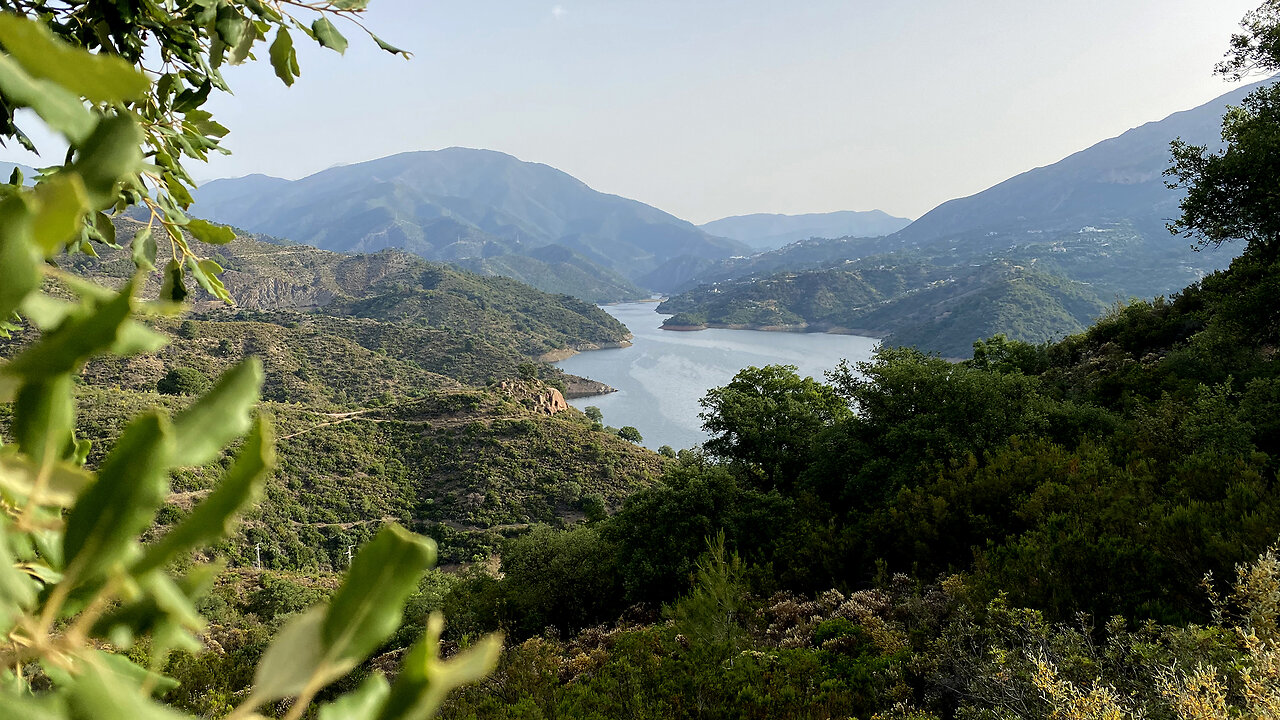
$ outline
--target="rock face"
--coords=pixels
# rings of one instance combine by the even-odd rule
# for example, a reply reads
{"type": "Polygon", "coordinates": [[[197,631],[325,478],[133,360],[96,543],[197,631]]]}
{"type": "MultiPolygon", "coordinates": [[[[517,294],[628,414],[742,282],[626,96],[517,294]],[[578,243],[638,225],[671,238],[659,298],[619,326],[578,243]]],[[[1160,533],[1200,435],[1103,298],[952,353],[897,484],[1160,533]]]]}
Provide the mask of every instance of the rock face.
{"type": "Polygon", "coordinates": [[[549,415],[553,415],[561,411],[568,409],[568,405],[560,391],[550,387],[546,392],[539,394],[538,399],[538,406],[539,410],[545,412],[549,415]]]}
{"type": "Polygon", "coordinates": [[[616,388],[601,382],[569,374],[565,374],[565,380],[567,397],[574,398],[590,397],[617,392],[616,388]]]}

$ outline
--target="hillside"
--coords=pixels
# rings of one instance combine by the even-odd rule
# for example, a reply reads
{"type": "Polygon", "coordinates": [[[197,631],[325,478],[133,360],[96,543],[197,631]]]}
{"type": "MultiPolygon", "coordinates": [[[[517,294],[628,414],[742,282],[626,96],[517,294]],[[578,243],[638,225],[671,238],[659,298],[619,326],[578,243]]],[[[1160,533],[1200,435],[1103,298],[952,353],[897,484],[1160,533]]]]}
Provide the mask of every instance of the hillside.
{"type": "Polygon", "coordinates": [[[755,214],[729,217],[703,224],[700,228],[712,234],[737,240],[757,250],[773,250],[797,241],[815,238],[876,237],[891,234],[909,225],[911,220],[892,216],[880,210],[866,211],[844,211],[795,215],[773,214],[755,214]]]}
{"type": "Polygon", "coordinates": [[[435,151],[407,153],[348,166],[336,167],[296,181],[260,176],[214,181],[202,186],[196,195],[195,211],[203,217],[325,249],[343,252],[372,252],[394,247],[436,261],[480,260],[508,254],[529,255],[538,248],[558,243],[580,255],[586,261],[634,280],[669,259],[681,255],[709,258],[729,257],[746,249],[735,241],[714,237],[689,223],[636,201],[598,192],[571,176],[546,165],[523,162],[499,152],[458,148],[435,151]]]}
{"type": "Polygon", "coordinates": [[[508,254],[491,257],[456,261],[455,265],[481,275],[509,277],[546,292],[569,295],[596,304],[632,301],[646,298],[649,294],[618,273],[604,268],[588,260],[580,254],[560,245],[549,245],[534,249],[525,254],[508,254]]]}
{"type": "Polygon", "coordinates": [[[948,357],[969,357],[974,340],[1002,334],[1012,339],[1035,343],[1048,342],[1082,330],[1108,307],[1087,284],[1065,280],[1060,276],[1004,262],[959,270],[923,263],[887,264],[884,258],[871,258],[842,268],[775,274],[766,278],[704,286],[665,301],[658,311],[675,313],[663,326],[676,329],[715,327],[798,331],[870,333],[884,337],[887,344],[910,345],[948,357]]]}

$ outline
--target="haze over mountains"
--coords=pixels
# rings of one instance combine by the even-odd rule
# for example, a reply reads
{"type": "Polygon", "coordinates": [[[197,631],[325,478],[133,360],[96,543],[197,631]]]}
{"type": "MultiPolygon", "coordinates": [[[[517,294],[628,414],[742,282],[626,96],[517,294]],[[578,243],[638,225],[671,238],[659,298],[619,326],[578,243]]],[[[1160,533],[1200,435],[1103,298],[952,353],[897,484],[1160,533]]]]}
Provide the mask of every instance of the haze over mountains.
{"type": "Polygon", "coordinates": [[[1221,119],[1228,106],[1239,103],[1257,85],[1238,89],[1204,105],[1128,131],[1046,167],[1034,169],[974,195],[945,203],[901,230],[884,238],[805,241],[746,259],[674,264],[654,272],[675,296],[666,304],[676,326],[782,327],[811,330],[859,329],[889,334],[891,342],[911,344],[954,357],[967,356],[972,341],[1001,332],[1014,339],[1043,342],[1080,330],[1113,302],[1170,294],[1231,262],[1239,247],[1193,252],[1187,239],[1170,236],[1165,224],[1178,213],[1179,192],[1166,187],[1163,172],[1171,164],[1169,143],[1175,139],[1219,148],[1221,119]],[[905,270],[923,264],[934,269],[887,292],[873,284],[870,273],[897,268],[899,276],[914,277],[905,270]]]}
{"type": "Polygon", "coordinates": [[[795,215],[775,214],[756,214],[728,217],[698,226],[709,233],[738,240],[757,250],[772,250],[797,241],[813,238],[872,237],[889,235],[911,224],[910,219],[895,217],[879,210],[865,211],[844,211],[795,215]]]}
{"type": "Polygon", "coordinates": [[[540,289],[599,303],[640,299],[653,292],[676,294],[706,283],[721,283],[714,292],[671,302],[687,320],[746,327],[784,324],[814,330],[856,326],[869,332],[894,333],[948,355],[963,354],[974,333],[1006,332],[1020,339],[1039,341],[1084,327],[1103,308],[1117,300],[1171,293],[1230,262],[1232,249],[1198,253],[1164,228],[1177,211],[1178,193],[1164,186],[1171,139],[1217,147],[1222,113],[1254,88],[1244,86],[1200,107],[1136,128],[1045,167],[1034,169],[972,196],[946,202],[914,222],[878,211],[785,216],[761,214],[724,218],[699,227],[643,203],[596,191],[562,171],[497,152],[462,148],[410,153],[328,170],[296,181],[260,176],[210,182],[197,193],[195,213],[245,229],[336,251],[367,252],[395,246],[432,260],[452,262],[479,273],[512,277],[540,289]],[[845,273],[910,265],[930,266],[926,285],[826,298],[831,288],[856,286],[860,280],[811,277],[774,299],[749,283],[794,283],[794,273],[845,273]],[[949,339],[930,344],[932,329],[949,339]],[[806,298],[804,287],[825,296],[806,298]]]}
{"type": "Polygon", "coordinates": [[[330,250],[365,253],[395,246],[431,260],[456,261],[522,255],[525,271],[532,275],[556,273],[539,265],[598,266],[634,280],[670,258],[681,255],[717,259],[750,251],[744,244],[708,234],[692,224],[637,201],[598,192],[564,172],[494,151],[451,148],[445,150],[407,153],[349,166],[336,167],[296,181],[260,176],[213,181],[200,188],[196,196],[197,213],[222,222],[330,250]],[[550,262],[531,251],[553,245],[564,247],[550,262]]]}

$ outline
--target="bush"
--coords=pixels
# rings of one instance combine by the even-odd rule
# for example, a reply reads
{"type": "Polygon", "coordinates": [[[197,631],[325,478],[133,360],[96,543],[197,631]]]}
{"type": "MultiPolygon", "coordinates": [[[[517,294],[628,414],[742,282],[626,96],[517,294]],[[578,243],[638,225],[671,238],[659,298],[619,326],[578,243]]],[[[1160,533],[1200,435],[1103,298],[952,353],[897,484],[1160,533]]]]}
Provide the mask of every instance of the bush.
{"type": "Polygon", "coordinates": [[[199,371],[189,368],[173,368],[157,384],[157,392],[168,395],[198,395],[207,389],[210,385],[209,378],[199,371]]]}

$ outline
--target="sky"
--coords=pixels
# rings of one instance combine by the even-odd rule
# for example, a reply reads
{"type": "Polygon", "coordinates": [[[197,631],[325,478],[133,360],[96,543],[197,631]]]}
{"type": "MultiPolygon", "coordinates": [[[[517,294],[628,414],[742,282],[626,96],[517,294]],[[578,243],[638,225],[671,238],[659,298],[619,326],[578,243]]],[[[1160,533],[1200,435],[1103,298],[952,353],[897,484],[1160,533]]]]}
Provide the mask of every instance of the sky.
{"type": "MultiPolygon", "coordinates": [[[[232,132],[223,144],[234,154],[189,169],[201,179],[261,173],[289,178],[406,151],[459,146],[492,149],[559,168],[600,191],[632,197],[699,224],[729,215],[877,209],[914,219],[945,200],[972,194],[1019,173],[1048,164],[1128,129],[1211,100],[1235,87],[1212,73],[1239,21],[1260,0],[897,0],[562,0],[373,0],[364,22],[387,41],[414,52],[410,61],[384,53],[352,26],[338,23],[352,43],[344,56],[312,46],[300,50],[301,78],[285,89],[264,61],[226,70],[234,95],[217,97],[207,106],[232,132]]],[[[39,164],[21,152],[5,148],[0,159],[39,164]]]]}

